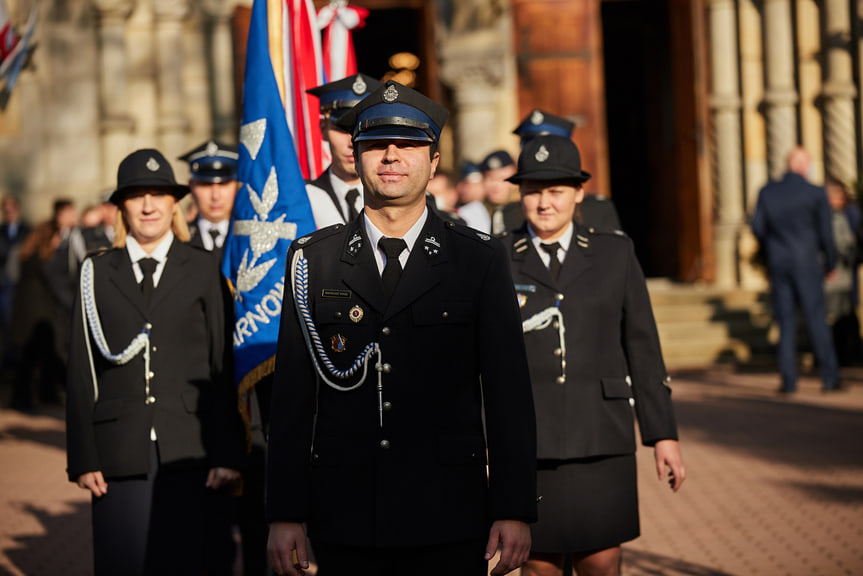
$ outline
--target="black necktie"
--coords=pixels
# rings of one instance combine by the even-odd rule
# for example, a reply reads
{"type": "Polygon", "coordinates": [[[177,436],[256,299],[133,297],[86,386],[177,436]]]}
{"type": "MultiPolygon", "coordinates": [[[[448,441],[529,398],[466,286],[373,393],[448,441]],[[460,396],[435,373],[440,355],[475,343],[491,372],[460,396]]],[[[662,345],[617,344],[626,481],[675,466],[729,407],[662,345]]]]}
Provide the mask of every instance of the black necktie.
{"type": "Polygon", "coordinates": [[[142,258],[138,263],[143,274],[143,279],[141,285],[142,292],[145,303],[149,304],[154,288],[153,276],[158,263],[154,258],[142,258]]]}
{"type": "Polygon", "coordinates": [[[404,240],[400,238],[380,238],[379,245],[386,255],[387,259],[385,267],[382,276],[382,280],[386,296],[389,301],[400,278],[402,272],[402,268],[398,257],[407,246],[404,240]]]}
{"type": "Polygon", "coordinates": [[[219,248],[218,241],[219,237],[221,236],[220,232],[218,228],[209,228],[209,235],[211,236],[213,243],[213,250],[217,250],[219,248]]]}
{"type": "Polygon", "coordinates": [[[540,246],[543,250],[549,254],[550,260],[549,270],[554,280],[558,280],[560,272],[561,264],[558,255],[558,251],[561,247],[558,241],[550,244],[541,243],[540,246]]]}
{"type": "Polygon", "coordinates": [[[352,188],[347,191],[346,197],[346,202],[348,206],[348,215],[349,221],[353,221],[358,217],[359,213],[355,206],[356,200],[359,196],[359,192],[357,188],[352,188]]]}

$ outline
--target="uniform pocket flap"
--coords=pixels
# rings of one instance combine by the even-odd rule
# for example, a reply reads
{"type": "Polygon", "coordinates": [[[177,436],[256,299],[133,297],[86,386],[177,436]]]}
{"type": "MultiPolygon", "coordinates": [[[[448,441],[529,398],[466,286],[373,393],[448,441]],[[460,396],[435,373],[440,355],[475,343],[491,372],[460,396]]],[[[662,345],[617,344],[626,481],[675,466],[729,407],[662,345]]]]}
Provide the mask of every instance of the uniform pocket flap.
{"type": "Polygon", "coordinates": [[[415,305],[412,309],[413,318],[416,324],[421,325],[444,324],[454,324],[467,323],[472,320],[473,310],[471,303],[467,302],[450,302],[444,303],[415,305]]]}
{"type": "Polygon", "coordinates": [[[94,423],[104,422],[118,419],[122,412],[124,403],[122,399],[113,399],[97,402],[94,407],[93,419],[94,423]]]}
{"type": "Polygon", "coordinates": [[[608,399],[617,398],[621,398],[628,399],[632,397],[632,392],[626,378],[616,377],[611,378],[602,378],[603,396],[608,399]]]}
{"type": "Polygon", "coordinates": [[[485,445],[482,436],[442,435],[438,437],[439,458],[441,463],[455,465],[468,465],[472,464],[485,465],[486,461],[486,454],[485,445]]]}

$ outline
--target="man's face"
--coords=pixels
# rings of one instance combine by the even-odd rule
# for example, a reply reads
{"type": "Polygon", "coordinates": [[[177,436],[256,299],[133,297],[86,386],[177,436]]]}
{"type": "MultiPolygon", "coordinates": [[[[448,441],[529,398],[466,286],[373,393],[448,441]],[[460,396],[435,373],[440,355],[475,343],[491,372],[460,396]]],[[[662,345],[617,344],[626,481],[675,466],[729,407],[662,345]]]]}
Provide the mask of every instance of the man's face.
{"type": "Polygon", "coordinates": [[[446,211],[454,211],[458,200],[458,194],[456,189],[447,176],[439,172],[435,177],[431,179],[428,185],[428,190],[435,198],[439,208],[446,211]]]}
{"type": "Polygon", "coordinates": [[[20,215],[20,211],[17,203],[12,198],[7,198],[2,201],[2,213],[3,221],[7,223],[16,223],[20,215]]]}
{"type": "Polygon", "coordinates": [[[237,181],[231,181],[216,183],[209,183],[192,180],[190,184],[190,188],[198,207],[200,216],[213,223],[218,223],[230,218],[237,189],[237,181]]]}
{"type": "Polygon", "coordinates": [[[509,165],[496,169],[489,170],[483,173],[483,184],[485,191],[486,198],[491,204],[498,205],[502,205],[508,203],[516,188],[510,183],[505,180],[514,175],[517,171],[516,165],[509,165]]]}
{"type": "Polygon", "coordinates": [[[353,150],[353,146],[350,133],[340,128],[330,119],[323,119],[321,122],[322,133],[325,140],[329,143],[332,156],[332,169],[336,176],[347,182],[355,181],[358,177],[353,150]]]}
{"type": "Polygon", "coordinates": [[[156,243],[162,240],[171,228],[172,220],[177,207],[176,198],[170,193],[161,189],[140,189],[127,193],[122,203],[122,210],[130,235],[142,245],[146,245],[156,243]]]}
{"type": "Polygon", "coordinates": [[[358,142],[357,150],[358,160],[358,170],[364,185],[366,204],[371,207],[392,206],[409,206],[425,201],[425,192],[430,180],[433,176],[439,160],[439,153],[435,152],[430,158],[430,143],[410,140],[383,139],[358,142]]]}
{"type": "Polygon", "coordinates": [[[522,182],[520,188],[523,208],[527,219],[535,234],[543,240],[554,240],[563,234],[573,219],[577,203],[581,202],[584,194],[583,189],[580,185],[576,187],[572,181],[565,180],[559,181],[539,181],[527,180],[522,182]]]}

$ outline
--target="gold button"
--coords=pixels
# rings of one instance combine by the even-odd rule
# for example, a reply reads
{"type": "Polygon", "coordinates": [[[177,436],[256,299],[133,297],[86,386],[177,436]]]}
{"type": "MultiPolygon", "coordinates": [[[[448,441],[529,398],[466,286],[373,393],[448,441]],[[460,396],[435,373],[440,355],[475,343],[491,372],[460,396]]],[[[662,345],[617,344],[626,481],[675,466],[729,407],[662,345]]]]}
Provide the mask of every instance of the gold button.
{"type": "Polygon", "coordinates": [[[147,397],[145,403],[148,405],[154,404],[156,402],[156,398],[152,395],[147,397]]]}
{"type": "Polygon", "coordinates": [[[562,353],[562,349],[560,348],[556,348],[555,350],[554,348],[553,354],[556,356],[560,356],[562,353]]]}
{"type": "Polygon", "coordinates": [[[383,327],[381,331],[381,333],[385,336],[389,336],[391,333],[391,329],[388,327],[383,327]]]}
{"type": "Polygon", "coordinates": [[[152,349],[153,352],[156,352],[157,351],[157,347],[155,346],[153,346],[152,349]]]}
{"type": "Polygon", "coordinates": [[[146,323],[145,325],[145,329],[147,330],[151,330],[152,328],[152,324],[150,323],[146,323]]]}
{"type": "Polygon", "coordinates": [[[382,371],[387,374],[391,372],[392,368],[390,364],[386,363],[382,365],[382,371]]]}
{"type": "Polygon", "coordinates": [[[389,449],[390,447],[390,442],[387,440],[385,439],[380,442],[381,449],[389,449]]]}
{"type": "Polygon", "coordinates": [[[563,375],[556,379],[556,382],[559,384],[564,384],[566,379],[567,378],[563,375]]]}
{"type": "Polygon", "coordinates": [[[154,378],[155,375],[154,372],[150,371],[148,375],[148,376],[150,379],[154,378]]]}
{"type": "Polygon", "coordinates": [[[392,405],[391,402],[385,402],[384,401],[383,406],[384,411],[389,411],[392,409],[392,405]]]}
{"type": "Polygon", "coordinates": [[[555,329],[555,330],[559,329],[560,325],[558,321],[554,321],[552,325],[553,329],[555,329]]]}
{"type": "Polygon", "coordinates": [[[564,294],[560,293],[559,292],[556,296],[556,299],[560,301],[562,301],[564,298],[564,294]]]}
{"type": "Polygon", "coordinates": [[[340,319],[342,317],[342,313],[340,312],[336,312],[334,316],[335,316],[336,319],[340,319]]]}
{"type": "Polygon", "coordinates": [[[446,311],[442,313],[442,318],[444,319],[448,319],[449,315],[446,311]]]}

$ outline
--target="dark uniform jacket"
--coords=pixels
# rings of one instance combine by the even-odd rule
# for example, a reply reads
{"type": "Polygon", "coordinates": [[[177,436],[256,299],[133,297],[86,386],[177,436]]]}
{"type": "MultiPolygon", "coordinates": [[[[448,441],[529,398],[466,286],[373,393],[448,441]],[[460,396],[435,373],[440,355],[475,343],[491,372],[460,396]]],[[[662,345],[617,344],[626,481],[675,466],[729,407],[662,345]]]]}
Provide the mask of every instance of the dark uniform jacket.
{"type": "MultiPolygon", "coordinates": [[[[498,519],[536,520],[535,421],[519,317],[504,250],[495,238],[442,220],[430,211],[389,305],[361,217],[347,225],[330,226],[294,242],[289,253],[273,389],[268,456],[268,520],[308,522],[311,540],[374,547],[429,545],[487,537],[490,523],[498,519]],[[325,355],[338,370],[346,370],[368,344],[378,342],[381,348],[383,427],[379,420],[377,356],[370,359],[367,381],[351,392],[338,391],[318,380],[297,317],[291,285],[291,261],[299,249],[308,262],[308,307],[325,355]],[[483,408],[488,434],[483,433],[483,408]]],[[[358,376],[341,382],[328,374],[328,378],[344,386],[356,384],[358,376]]]]}
{"type": "Polygon", "coordinates": [[[771,182],[760,191],[751,227],[766,254],[768,267],[771,274],[782,273],[802,273],[811,274],[821,283],[821,275],[835,267],[837,259],[832,230],[832,213],[823,188],[813,185],[797,174],[788,172],[779,182],[771,182]]]}
{"type": "Polygon", "coordinates": [[[82,305],[79,293],[74,305],[67,394],[68,477],[73,481],[82,473],[101,470],[107,478],[148,473],[151,426],[157,433],[161,465],[221,466],[239,468],[244,456],[244,439],[232,381],[225,369],[230,363],[230,349],[225,319],[226,293],[214,259],[210,255],[175,239],[168,253],[164,270],[148,307],[145,303],[126,249],[115,249],[93,256],[95,301],[111,354],[122,352],[145,326],[150,323],[151,372],[150,393],[154,401],[146,402],[143,351],[125,365],[116,365],[103,358],[89,331],[98,387],[96,402],[82,320],[82,305]]]}
{"type": "Polygon", "coordinates": [[[565,377],[561,382],[561,343],[556,325],[525,333],[538,425],[538,457],[542,459],[566,459],[632,453],[636,447],[630,398],[634,398],[642,440],[648,446],[660,440],[677,438],[667,376],[644,277],[634,253],[632,242],[622,233],[599,232],[576,226],[570,246],[563,261],[558,281],[553,280],[531,241],[526,226],[502,239],[511,258],[511,268],[522,316],[525,320],[550,307],[558,306],[564,319],[565,337],[565,377]]]}

